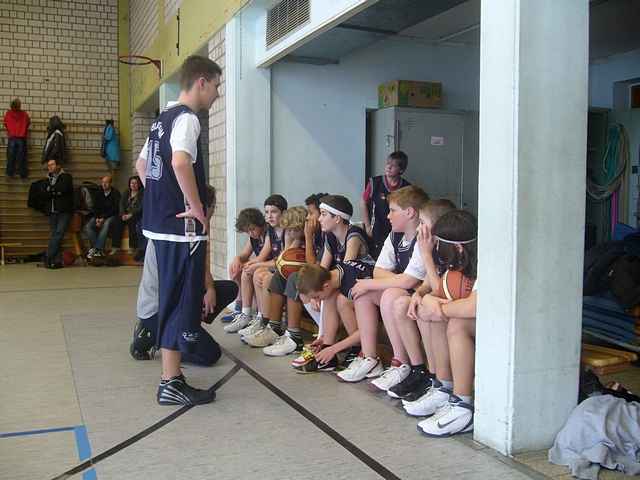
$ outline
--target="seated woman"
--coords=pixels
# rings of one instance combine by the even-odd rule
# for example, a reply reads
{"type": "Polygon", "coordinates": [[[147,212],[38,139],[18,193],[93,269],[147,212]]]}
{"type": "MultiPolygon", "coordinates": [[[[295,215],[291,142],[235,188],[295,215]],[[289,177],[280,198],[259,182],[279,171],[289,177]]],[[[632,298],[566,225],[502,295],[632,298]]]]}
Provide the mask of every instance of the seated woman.
{"type": "Polygon", "coordinates": [[[135,250],[136,259],[140,259],[144,256],[144,252],[146,245],[146,240],[142,233],[141,227],[143,198],[143,187],[140,179],[137,175],[129,178],[127,191],[121,196],[120,203],[118,221],[114,224],[112,242],[114,248],[118,250],[121,246],[122,236],[125,224],[127,226],[129,235],[129,248],[135,250]]]}

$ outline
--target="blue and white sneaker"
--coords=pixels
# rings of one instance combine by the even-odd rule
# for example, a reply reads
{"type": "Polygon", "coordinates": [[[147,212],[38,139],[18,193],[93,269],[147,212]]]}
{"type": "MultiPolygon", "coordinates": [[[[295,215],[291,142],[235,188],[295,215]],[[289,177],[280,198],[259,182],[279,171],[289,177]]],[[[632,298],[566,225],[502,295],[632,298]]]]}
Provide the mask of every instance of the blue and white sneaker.
{"type": "Polygon", "coordinates": [[[221,322],[224,323],[229,323],[233,322],[233,321],[237,315],[241,313],[241,309],[236,309],[234,310],[230,313],[221,317],[221,322]]]}
{"type": "Polygon", "coordinates": [[[473,432],[473,421],[474,413],[473,406],[463,401],[455,395],[451,395],[449,400],[435,415],[420,422],[417,427],[418,431],[426,436],[433,437],[449,437],[457,434],[473,432]]]}

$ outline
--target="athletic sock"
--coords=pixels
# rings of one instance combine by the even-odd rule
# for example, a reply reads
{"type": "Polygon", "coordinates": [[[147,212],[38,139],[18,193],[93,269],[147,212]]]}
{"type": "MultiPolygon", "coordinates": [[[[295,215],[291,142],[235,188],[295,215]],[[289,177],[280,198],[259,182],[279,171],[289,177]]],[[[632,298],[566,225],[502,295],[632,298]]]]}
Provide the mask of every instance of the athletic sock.
{"type": "Polygon", "coordinates": [[[257,318],[260,318],[261,323],[262,327],[266,327],[269,323],[270,322],[268,318],[268,317],[263,316],[259,314],[257,318]]]}
{"type": "Polygon", "coordinates": [[[302,346],[303,344],[303,339],[302,334],[299,328],[288,328],[287,330],[289,334],[289,337],[295,342],[297,346],[302,346]]]}
{"type": "Polygon", "coordinates": [[[247,315],[251,315],[251,307],[243,307],[242,309],[242,313],[247,315]]]}
{"type": "Polygon", "coordinates": [[[453,381],[444,380],[440,380],[440,382],[445,389],[452,390],[453,388],[453,381]]]}
{"type": "Polygon", "coordinates": [[[411,373],[416,374],[426,374],[428,373],[424,364],[419,364],[417,365],[411,365],[411,373]]]}
{"type": "Polygon", "coordinates": [[[463,402],[469,404],[469,405],[473,405],[473,400],[472,396],[461,395],[457,395],[463,402]]]}
{"type": "Polygon", "coordinates": [[[184,381],[185,381],[183,374],[180,374],[178,375],[165,380],[161,378],[160,383],[162,385],[164,385],[174,380],[178,379],[184,381]]]}
{"type": "Polygon", "coordinates": [[[244,310],[242,306],[242,302],[240,301],[236,301],[235,304],[234,310],[238,312],[242,311],[243,313],[244,311],[244,310]]]}
{"type": "Polygon", "coordinates": [[[275,333],[279,336],[283,335],[282,325],[280,321],[278,321],[270,320],[266,319],[268,324],[275,333]]]}

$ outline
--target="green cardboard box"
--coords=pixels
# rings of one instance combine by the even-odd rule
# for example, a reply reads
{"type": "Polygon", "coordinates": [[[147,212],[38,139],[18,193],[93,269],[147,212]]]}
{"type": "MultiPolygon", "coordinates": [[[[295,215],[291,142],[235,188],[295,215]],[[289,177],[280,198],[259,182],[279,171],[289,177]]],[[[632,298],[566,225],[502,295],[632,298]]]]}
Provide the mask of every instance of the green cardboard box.
{"type": "Polygon", "coordinates": [[[378,88],[378,104],[379,108],[394,106],[436,108],[442,106],[442,82],[427,82],[400,80],[396,80],[381,84],[378,88]]]}

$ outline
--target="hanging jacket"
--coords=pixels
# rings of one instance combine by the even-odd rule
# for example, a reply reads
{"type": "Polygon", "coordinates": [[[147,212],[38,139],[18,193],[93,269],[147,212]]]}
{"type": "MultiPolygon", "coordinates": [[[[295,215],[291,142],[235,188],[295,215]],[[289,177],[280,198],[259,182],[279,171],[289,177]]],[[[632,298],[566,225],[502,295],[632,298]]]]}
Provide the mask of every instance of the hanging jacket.
{"type": "Polygon", "coordinates": [[[58,164],[61,165],[65,163],[66,156],[65,153],[65,138],[64,133],[60,130],[56,130],[48,136],[43,149],[42,159],[41,163],[45,163],[49,160],[53,159],[57,160],[58,164]]]}
{"type": "Polygon", "coordinates": [[[114,127],[111,125],[106,125],[103,132],[103,138],[102,142],[101,155],[106,161],[114,163],[120,163],[120,150],[118,137],[114,127]]]}

